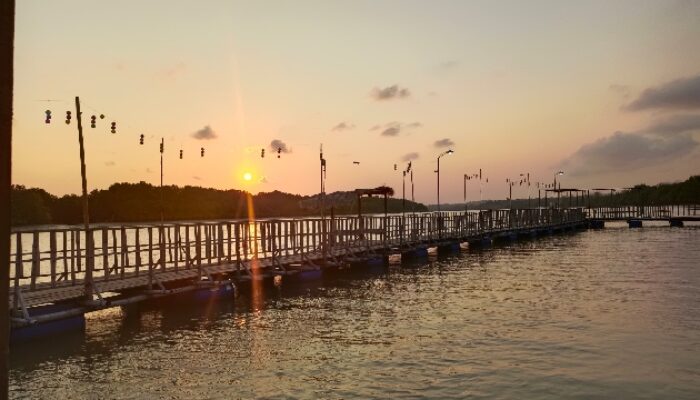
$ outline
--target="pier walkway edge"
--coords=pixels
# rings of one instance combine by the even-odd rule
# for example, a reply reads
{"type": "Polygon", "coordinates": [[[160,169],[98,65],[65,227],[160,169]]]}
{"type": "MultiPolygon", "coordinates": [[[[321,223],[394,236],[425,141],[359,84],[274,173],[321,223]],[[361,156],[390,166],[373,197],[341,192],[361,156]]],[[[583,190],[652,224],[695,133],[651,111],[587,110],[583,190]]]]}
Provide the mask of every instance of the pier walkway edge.
{"type": "Polygon", "coordinates": [[[382,215],[268,219],[225,221],[205,221],[147,224],[97,225],[86,231],[81,227],[16,229],[12,233],[10,307],[13,329],[79,316],[87,312],[190,291],[204,290],[213,293],[223,289],[231,290],[236,283],[255,281],[275,276],[318,277],[323,271],[340,269],[370,260],[382,264],[391,253],[409,258],[426,253],[428,247],[437,247],[439,251],[453,250],[466,241],[470,247],[489,245],[495,240],[525,235],[530,237],[562,230],[602,226],[606,220],[667,220],[675,227],[673,220],[700,220],[699,206],[671,206],[667,207],[567,208],[550,208],[412,213],[382,215]]]}

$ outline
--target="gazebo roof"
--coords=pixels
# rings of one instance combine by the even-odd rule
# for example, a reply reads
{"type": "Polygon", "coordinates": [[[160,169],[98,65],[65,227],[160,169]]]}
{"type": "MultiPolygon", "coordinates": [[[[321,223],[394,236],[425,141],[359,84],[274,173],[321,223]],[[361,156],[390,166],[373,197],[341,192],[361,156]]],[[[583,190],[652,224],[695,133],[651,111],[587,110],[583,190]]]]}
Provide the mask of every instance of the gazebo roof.
{"type": "Polygon", "coordinates": [[[556,189],[545,189],[545,191],[549,192],[553,192],[557,193],[566,192],[570,193],[571,192],[583,192],[587,191],[585,189],[567,188],[558,188],[556,189]]]}
{"type": "Polygon", "coordinates": [[[391,188],[386,186],[381,186],[376,188],[362,189],[355,189],[355,192],[360,196],[368,196],[370,197],[374,195],[389,196],[393,196],[395,191],[391,188]]]}

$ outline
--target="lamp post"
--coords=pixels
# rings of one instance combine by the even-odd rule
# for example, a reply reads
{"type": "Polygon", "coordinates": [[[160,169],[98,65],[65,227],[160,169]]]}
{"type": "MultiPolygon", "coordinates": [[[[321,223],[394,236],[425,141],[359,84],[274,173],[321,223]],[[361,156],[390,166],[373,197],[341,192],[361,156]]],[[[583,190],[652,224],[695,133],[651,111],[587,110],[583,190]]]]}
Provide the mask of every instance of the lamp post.
{"type": "Polygon", "coordinates": [[[164,142],[164,138],[161,138],[160,149],[160,185],[159,189],[160,201],[160,212],[161,228],[162,230],[162,225],[164,221],[164,217],[163,196],[163,164],[164,142]]]}
{"type": "Polygon", "coordinates": [[[443,156],[448,155],[454,153],[453,149],[449,149],[437,156],[437,171],[436,169],[437,175],[437,199],[438,213],[440,210],[440,160],[443,156]]]}
{"type": "Polygon", "coordinates": [[[528,198],[528,210],[531,206],[530,185],[530,174],[531,173],[527,172],[525,173],[521,173],[520,176],[521,177],[520,184],[525,183],[527,184],[528,198]]]}
{"type": "Polygon", "coordinates": [[[480,178],[480,196],[479,209],[480,211],[483,207],[483,197],[482,192],[486,192],[486,190],[488,187],[489,180],[487,176],[483,181],[482,178],[482,171],[480,168],[479,172],[480,178]],[[482,181],[486,186],[487,187],[482,186],[482,181]]]}
{"type": "Polygon", "coordinates": [[[411,202],[412,200],[411,211],[414,212],[415,210],[415,204],[414,189],[413,170],[410,171],[411,191],[411,202]]]}
{"type": "Polygon", "coordinates": [[[559,187],[557,187],[557,176],[561,176],[564,175],[564,172],[560,170],[554,174],[554,188],[557,192],[557,208],[561,207],[560,206],[560,181],[559,183],[559,187]]]}
{"type": "Polygon", "coordinates": [[[406,171],[402,171],[402,214],[405,214],[405,200],[406,202],[405,195],[405,188],[406,190],[405,180],[407,172],[406,171]]]}
{"type": "Polygon", "coordinates": [[[509,198],[508,196],[509,204],[509,209],[512,209],[512,188],[515,184],[516,183],[509,178],[507,178],[506,181],[507,184],[509,189],[509,198]]]}
{"type": "MultiPolygon", "coordinates": [[[[480,169],[478,174],[476,173],[469,175],[471,174],[464,174],[464,195],[465,211],[468,211],[467,192],[467,181],[473,179],[479,178],[481,180],[481,169],[480,169]]],[[[481,199],[481,182],[480,183],[480,201],[481,199]]]]}
{"type": "MultiPolygon", "coordinates": [[[[479,210],[481,210],[482,196],[482,170],[480,167],[479,172],[479,191],[480,197],[479,206],[479,210]]],[[[488,183],[488,177],[486,180],[487,180],[488,183]]]]}
{"type": "Polygon", "coordinates": [[[464,188],[464,192],[463,196],[464,202],[465,211],[467,211],[468,207],[467,206],[466,187],[468,176],[467,174],[464,174],[463,181],[464,188]]]}
{"type": "MultiPolygon", "coordinates": [[[[405,214],[405,207],[406,197],[405,193],[406,189],[406,185],[405,180],[407,175],[410,173],[412,174],[412,162],[409,161],[406,169],[402,171],[402,214],[405,214]]],[[[412,178],[411,181],[412,183],[412,178]]]]}
{"type": "Polygon", "coordinates": [[[320,186],[321,208],[322,230],[323,243],[322,247],[323,253],[323,264],[326,265],[327,251],[328,244],[327,241],[326,233],[325,210],[326,191],[325,187],[327,162],[323,154],[323,146],[321,143],[319,152],[320,166],[320,186]]]}

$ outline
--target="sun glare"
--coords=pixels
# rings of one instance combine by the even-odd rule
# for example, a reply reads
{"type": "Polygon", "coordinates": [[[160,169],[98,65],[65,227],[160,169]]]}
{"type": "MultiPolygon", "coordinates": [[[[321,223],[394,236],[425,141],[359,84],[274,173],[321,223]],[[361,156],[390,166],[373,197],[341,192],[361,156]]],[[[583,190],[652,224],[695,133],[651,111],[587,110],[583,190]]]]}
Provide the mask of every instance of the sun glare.
{"type": "Polygon", "coordinates": [[[251,181],[252,179],[252,174],[250,172],[246,172],[245,174],[244,172],[243,179],[246,181],[251,181]]]}

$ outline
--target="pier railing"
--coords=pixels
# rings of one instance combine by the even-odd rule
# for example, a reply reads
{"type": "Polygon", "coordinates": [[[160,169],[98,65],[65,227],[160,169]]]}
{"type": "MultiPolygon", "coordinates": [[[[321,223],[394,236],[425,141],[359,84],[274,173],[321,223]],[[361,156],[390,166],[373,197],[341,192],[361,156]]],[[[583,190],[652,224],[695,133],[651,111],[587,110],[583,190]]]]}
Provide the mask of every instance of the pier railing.
{"type": "Polygon", "coordinates": [[[193,272],[201,279],[207,275],[206,268],[215,265],[232,265],[235,273],[246,273],[257,264],[251,260],[269,259],[273,264],[297,260],[301,261],[361,249],[389,248],[449,240],[463,240],[506,230],[530,229],[585,220],[584,209],[541,209],[496,210],[463,212],[424,213],[291,219],[266,219],[250,221],[224,221],[112,225],[96,226],[87,232],[81,227],[18,229],[11,233],[11,277],[14,287],[15,303],[20,299],[21,293],[84,285],[87,267],[91,268],[95,290],[101,284],[128,278],[145,277],[150,288],[162,273],[193,272]]]}
{"type": "Polygon", "coordinates": [[[591,208],[586,210],[586,214],[589,219],[612,220],[647,219],[653,219],[664,220],[672,218],[700,216],[700,205],[654,205],[650,206],[631,206],[603,207],[591,208]]]}

